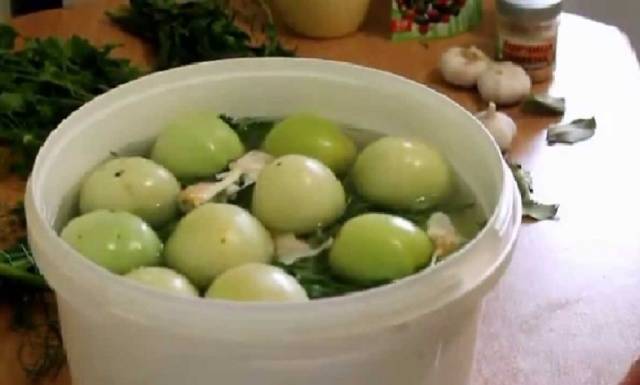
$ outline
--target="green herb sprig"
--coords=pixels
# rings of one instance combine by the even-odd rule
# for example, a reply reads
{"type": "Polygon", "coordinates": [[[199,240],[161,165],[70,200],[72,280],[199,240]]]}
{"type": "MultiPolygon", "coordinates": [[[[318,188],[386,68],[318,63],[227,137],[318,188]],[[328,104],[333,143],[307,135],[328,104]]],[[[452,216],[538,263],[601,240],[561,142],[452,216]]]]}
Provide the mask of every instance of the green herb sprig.
{"type": "Polygon", "coordinates": [[[66,117],[73,111],[96,96],[118,85],[133,79],[139,75],[140,71],[130,65],[129,61],[110,57],[115,45],[109,45],[99,48],[93,46],[85,39],[75,36],[65,41],[57,38],[35,39],[25,39],[23,49],[15,50],[18,34],[12,27],[0,24],[0,145],[11,148],[12,170],[23,175],[28,175],[38,150],[50,132],[66,117]]]}
{"type": "Polygon", "coordinates": [[[289,56],[293,56],[293,51],[287,49],[278,41],[277,31],[269,15],[264,26],[264,41],[260,44],[254,43],[251,35],[237,25],[236,18],[226,1],[218,0],[206,0],[179,2],[172,0],[130,0],[129,4],[107,14],[114,23],[130,33],[137,36],[150,43],[156,53],[156,69],[164,69],[202,61],[238,57],[289,56]]]}

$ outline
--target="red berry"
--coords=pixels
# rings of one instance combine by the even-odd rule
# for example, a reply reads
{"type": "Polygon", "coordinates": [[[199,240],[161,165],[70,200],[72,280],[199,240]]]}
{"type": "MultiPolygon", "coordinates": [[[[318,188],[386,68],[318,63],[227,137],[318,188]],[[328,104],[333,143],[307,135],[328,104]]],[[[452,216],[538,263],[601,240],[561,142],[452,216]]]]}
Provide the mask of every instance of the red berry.
{"type": "Polygon", "coordinates": [[[419,30],[420,34],[427,34],[430,28],[430,26],[429,24],[419,25],[419,30]]]}
{"type": "Polygon", "coordinates": [[[441,22],[448,23],[450,20],[450,16],[449,14],[446,14],[442,15],[442,16],[440,20],[441,22]]]}
{"type": "Polygon", "coordinates": [[[404,14],[404,18],[409,20],[413,20],[414,19],[416,14],[414,10],[412,9],[408,9],[404,14]]]}
{"type": "Polygon", "coordinates": [[[437,0],[437,4],[445,6],[448,5],[449,0],[437,0]]]}
{"type": "Polygon", "coordinates": [[[392,20],[391,27],[392,32],[400,32],[409,31],[411,27],[411,22],[407,20],[402,19],[400,20],[392,20]]]}
{"type": "Polygon", "coordinates": [[[395,19],[391,21],[391,31],[394,32],[398,32],[399,30],[399,20],[395,20],[395,19]]]}
{"type": "Polygon", "coordinates": [[[427,15],[429,19],[434,19],[439,17],[440,15],[440,13],[436,10],[432,8],[427,11],[427,15]]]}

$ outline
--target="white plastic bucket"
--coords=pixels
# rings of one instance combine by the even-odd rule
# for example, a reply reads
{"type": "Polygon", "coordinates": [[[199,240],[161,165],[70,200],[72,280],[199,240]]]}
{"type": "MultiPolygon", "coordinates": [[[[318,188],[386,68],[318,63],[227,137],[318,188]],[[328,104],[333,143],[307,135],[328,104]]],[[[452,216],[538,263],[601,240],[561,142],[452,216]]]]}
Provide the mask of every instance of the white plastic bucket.
{"type": "Polygon", "coordinates": [[[424,86],[391,74],[343,63],[304,59],[234,59],[190,66],[147,76],[102,95],[73,113],[51,134],[38,157],[29,183],[26,204],[30,240],[38,265],[57,294],[64,338],[74,385],[251,385],[465,385],[472,363],[479,315],[486,292],[493,287],[508,263],[520,221],[520,201],[513,181],[494,142],[474,117],[450,100],[424,86]],[[387,286],[345,296],[299,304],[250,304],[172,297],[143,287],[112,274],[79,255],[58,238],[56,233],[72,214],[77,187],[83,176],[112,152],[141,152],[169,119],[187,110],[211,109],[237,116],[278,116],[309,110],[346,124],[391,134],[418,136],[437,144],[477,195],[490,217],[485,230],[462,250],[435,267],[387,286]]]}

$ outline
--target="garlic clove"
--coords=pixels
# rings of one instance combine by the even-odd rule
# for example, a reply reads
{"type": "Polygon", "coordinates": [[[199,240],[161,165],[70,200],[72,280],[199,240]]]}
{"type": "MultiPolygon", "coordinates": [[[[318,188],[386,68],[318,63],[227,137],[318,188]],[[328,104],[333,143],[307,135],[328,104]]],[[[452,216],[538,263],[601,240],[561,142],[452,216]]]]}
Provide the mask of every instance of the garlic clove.
{"type": "Polygon", "coordinates": [[[458,232],[450,218],[445,213],[437,212],[430,216],[427,222],[427,235],[435,245],[434,260],[441,258],[453,252],[464,243],[464,239],[458,232]]]}
{"type": "Polygon", "coordinates": [[[218,196],[223,193],[227,193],[227,190],[231,188],[241,179],[242,173],[238,171],[233,171],[231,172],[225,173],[225,178],[218,182],[202,182],[191,185],[182,190],[178,196],[178,205],[183,212],[188,212],[205,203],[212,201],[218,196]]]}
{"type": "Polygon", "coordinates": [[[247,153],[240,158],[234,161],[229,164],[229,171],[223,172],[216,175],[218,182],[204,182],[195,184],[187,187],[179,194],[178,199],[179,206],[183,212],[188,212],[205,203],[212,201],[223,193],[227,196],[231,196],[256,182],[259,172],[275,158],[271,155],[261,151],[254,150],[247,153]]]}
{"type": "Polygon", "coordinates": [[[263,168],[275,158],[268,153],[256,150],[252,150],[240,158],[229,164],[229,168],[232,172],[237,170],[243,173],[246,179],[252,181],[252,184],[256,180],[258,175],[263,168]]]}
{"type": "Polygon", "coordinates": [[[444,79],[451,84],[462,87],[472,87],[476,85],[478,78],[488,67],[491,61],[486,54],[474,46],[466,48],[462,47],[453,47],[447,50],[442,56],[440,62],[440,70],[444,79]]]}
{"type": "Polygon", "coordinates": [[[507,114],[497,111],[495,103],[491,102],[490,101],[488,109],[477,114],[476,116],[483,124],[489,132],[503,152],[509,150],[517,131],[517,125],[507,114]]]}
{"type": "Polygon", "coordinates": [[[306,242],[297,238],[294,233],[287,233],[283,234],[273,235],[276,255],[278,261],[287,265],[292,264],[301,259],[305,258],[312,257],[329,248],[333,243],[333,238],[328,239],[318,247],[314,248],[306,242]]]}
{"type": "Polygon", "coordinates": [[[477,86],[481,96],[487,102],[493,102],[498,105],[510,105],[518,103],[527,97],[531,92],[532,83],[530,77],[523,68],[511,62],[501,62],[497,63],[493,63],[478,77],[477,86]]]}

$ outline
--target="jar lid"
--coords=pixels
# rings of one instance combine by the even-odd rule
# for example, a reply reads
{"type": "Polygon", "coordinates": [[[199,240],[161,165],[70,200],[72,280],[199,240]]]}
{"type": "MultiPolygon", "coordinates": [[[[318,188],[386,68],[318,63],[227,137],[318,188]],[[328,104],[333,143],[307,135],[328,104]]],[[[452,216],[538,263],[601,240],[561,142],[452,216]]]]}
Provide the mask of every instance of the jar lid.
{"type": "Polygon", "coordinates": [[[527,21],[546,21],[554,19],[562,12],[562,0],[497,0],[496,2],[498,11],[502,16],[517,18],[526,18],[527,21]]]}

